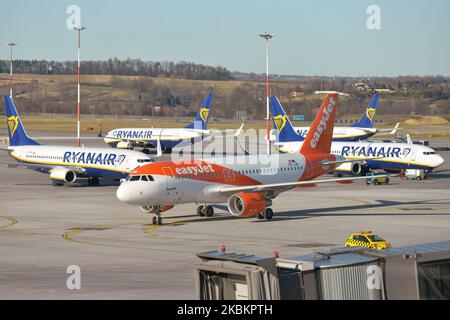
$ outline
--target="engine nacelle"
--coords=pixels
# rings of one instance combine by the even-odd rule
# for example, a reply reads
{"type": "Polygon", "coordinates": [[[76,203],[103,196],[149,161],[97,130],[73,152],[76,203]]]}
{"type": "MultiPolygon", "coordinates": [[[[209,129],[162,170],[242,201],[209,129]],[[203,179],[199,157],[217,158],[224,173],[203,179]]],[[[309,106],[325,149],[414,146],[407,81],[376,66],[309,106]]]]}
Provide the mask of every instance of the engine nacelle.
{"type": "Polygon", "coordinates": [[[351,164],[351,172],[356,175],[359,175],[361,173],[362,167],[360,163],[355,162],[351,164]]]}
{"type": "MultiPolygon", "coordinates": [[[[149,214],[153,213],[157,213],[157,207],[155,206],[140,206],[140,209],[144,212],[149,214]]],[[[164,212],[169,210],[173,208],[175,206],[173,205],[165,205],[160,207],[160,212],[164,212]]]]}
{"type": "Polygon", "coordinates": [[[260,193],[245,193],[241,192],[233,195],[229,197],[228,202],[228,208],[230,213],[235,216],[244,217],[255,216],[259,213],[264,211],[266,207],[272,205],[271,200],[266,200],[264,194],[260,193]]]}
{"type": "Polygon", "coordinates": [[[120,141],[119,143],[118,141],[116,148],[119,149],[133,149],[133,147],[132,143],[124,141],[120,141]]]}
{"type": "Polygon", "coordinates": [[[53,169],[50,172],[50,177],[52,180],[63,181],[66,183],[73,183],[76,181],[77,177],[75,172],[66,168],[58,167],[53,169]]]}
{"type": "Polygon", "coordinates": [[[355,175],[360,175],[362,170],[362,167],[360,163],[356,162],[350,163],[352,162],[347,162],[349,163],[344,163],[339,166],[337,172],[342,171],[349,172],[355,175]]]}

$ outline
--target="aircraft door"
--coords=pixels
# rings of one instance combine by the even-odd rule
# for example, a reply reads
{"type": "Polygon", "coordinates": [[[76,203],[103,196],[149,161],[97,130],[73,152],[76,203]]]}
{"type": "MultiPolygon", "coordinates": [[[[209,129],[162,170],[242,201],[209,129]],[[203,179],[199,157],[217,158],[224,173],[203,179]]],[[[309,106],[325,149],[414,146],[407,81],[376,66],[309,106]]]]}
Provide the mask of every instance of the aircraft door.
{"type": "Polygon", "coordinates": [[[163,167],[162,169],[166,179],[166,189],[169,190],[174,190],[176,189],[175,184],[175,177],[174,177],[172,169],[169,167],[163,167]]]}

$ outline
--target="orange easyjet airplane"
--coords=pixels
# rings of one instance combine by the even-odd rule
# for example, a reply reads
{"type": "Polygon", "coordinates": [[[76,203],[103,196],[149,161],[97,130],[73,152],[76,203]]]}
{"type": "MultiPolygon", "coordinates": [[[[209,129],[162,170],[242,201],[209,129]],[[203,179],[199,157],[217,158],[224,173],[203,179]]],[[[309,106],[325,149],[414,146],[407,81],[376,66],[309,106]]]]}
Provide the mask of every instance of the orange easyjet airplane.
{"type": "MultiPolygon", "coordinates": [[[[139,206],[145,213],[154,213],[153,224],[162,224],[161,213],[172,208],[177,204],[188,203],[204,204],[198,207],[197,215],[210,217],[215,213],[211,204],[227,203],[229,211],[232,215],[242,217],[255,216],[261,219],[271,220],[273,216],[273,211],[270,207],[273,199],[283,192],[299,186],[312,185],[311,180],[332,170],[338,165],[345,162],[352,162],[341,157],[330,153],[331,144],[338,98],[338,94],[328,94],[325,99],[298,154],[247,155],[175,162],[160,162],[148,164],[135,169],[117,190],[117,197],[120,201],[139,206]]],[[[312,184],[334,182],[346,180],[367,179],[364,177],[321,180],[316,180],[312,184]]],[[[276,121],[286,122],[286,118],[281,118],[276,121]]]]}

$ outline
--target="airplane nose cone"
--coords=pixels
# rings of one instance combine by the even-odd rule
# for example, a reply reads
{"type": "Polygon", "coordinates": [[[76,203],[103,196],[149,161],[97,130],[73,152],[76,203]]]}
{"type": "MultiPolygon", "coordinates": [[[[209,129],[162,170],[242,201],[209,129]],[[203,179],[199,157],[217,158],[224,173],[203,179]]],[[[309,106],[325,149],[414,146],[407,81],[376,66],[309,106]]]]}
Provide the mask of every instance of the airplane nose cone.
{"type": "Polygon", "coordinates": [[[437,162],[436,160],[437,164],[437,167],[442,165],[444,162],[444,160],[442,156],[438,155],[437,156],[437,162]]]}
{"type": "Polygon", "coordinates": [[[130,192],[128,192],[127,188],[126,188],[123,183],[117,190],[116,193],[116,197],[117,197],[119,201],[127,203],[129,203],[131,200],[130,192]]]}

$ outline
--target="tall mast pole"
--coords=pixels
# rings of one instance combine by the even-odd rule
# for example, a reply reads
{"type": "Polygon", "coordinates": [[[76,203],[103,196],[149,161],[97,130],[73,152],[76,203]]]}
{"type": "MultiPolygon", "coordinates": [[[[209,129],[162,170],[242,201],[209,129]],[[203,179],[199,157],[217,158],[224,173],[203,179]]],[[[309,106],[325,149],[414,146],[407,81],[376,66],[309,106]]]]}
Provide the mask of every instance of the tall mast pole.
{"type": "Polygon", "coordinates": [[[77,143],[77,147],[81,147],[80,134],[80,67],[81,61],[80,57],[81,45],[81,31],[87,28],[83,27],[77,27],[73,29],[78,32],[78,50],[77,55],[78,55],[77,76],[77,143]]]}
{"type": "Polygon", "coordinates": [[[267,154],[270,155],[271,153],[270,130],[270,93],[269,72],[269,40],[273,38],[275,36],[274,35],[266,33],[264,34],[263,34],[258,35],[264,39],[265,39],[266,59],[266,134],[267,150],[267,154]]]}
{"type": "Polygon", "coordinates": [[[13,95],[13,47],[17,45],[17,43],[11,41],[7,44],[10,48],[10,83],[9,87],[10,91],[10,96],[12,99],[13,95]]]}

